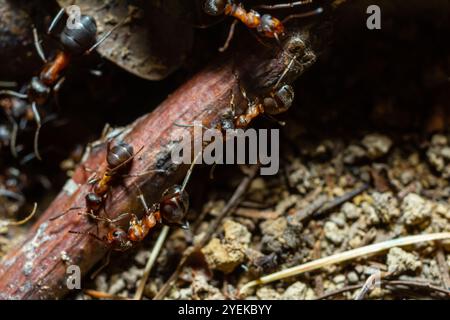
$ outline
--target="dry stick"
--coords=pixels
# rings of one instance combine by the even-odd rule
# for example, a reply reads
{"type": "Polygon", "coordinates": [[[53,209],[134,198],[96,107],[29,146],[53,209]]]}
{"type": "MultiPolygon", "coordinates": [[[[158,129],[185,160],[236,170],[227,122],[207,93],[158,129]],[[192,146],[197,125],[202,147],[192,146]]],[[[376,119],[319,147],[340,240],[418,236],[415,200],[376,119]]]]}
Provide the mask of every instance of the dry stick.
{"type": "Polygon", "coordinates": [[[249,282],[242,287],[240,291],[243,293],[248,289],[254,286],[265,284],[275,281],[294,276],[307,272],[319,269],[330,265],[339,263],[370,255],[376,254],[394,247],[400,247],[422,242],[438,240],[450,239],[450,232],[442,233],[425,234],[405,237],[386,241],[339,253],[334,255],[311,261],[307,263],[270,274],[249,282]]]}
{"type": "MultiPolygon", "coordinates": [[[[383,281],[379,284],[383,287],[394,286],[402,286],[415,287],[419,289],[424,289],[437,292],[443,294],[444,294],[450,298],[450,290],[445,289],[437,286],[435,286],[429,283],[424,283],[415,281],[405,280],[390,280],[388,281],[383,281]]],[[[349,286],[343,288],[328,292],[318,297],[317,300],[321,300],[344,293],[350,291],[356,290],[363,287],[365,283],[360,283],[362,284],[357,284],[349,286]]]]}
{"type": "Polygon", "coordinates": [[[146,265],[141,281],[137,290],[134,296],[134,300],[140,300],[142,297],[143,292],[145,287],[145,285],[150,274],[152,268],[157,258],[170,229],[168,226],[164,226],[162,229],[149,258],[146,265]]]}
{"type": "Polygon", "coordinates": [[[216,218],[210,225],[206,233],[197,244],[186,249],[185,250],[181,259],[177,267],[170,277],[162,287],[154,298],[156,300],[163,299],[173,284],[177,279],[183,268],[189,256],[194,252],[198,250],[205,245],[216,231],[221,221],[238,206],[250,184],[256,175],[259,169],[260,165],[253,165],[249,171],[246,177],[244,177],[228,202],[216,218]]]}
{"type": "Polygon", "coordinates": [[[441,274],[443,285],[444,285],[446,289],[450,289],[450,281],[449,268],[447,263],[445,259],[445,255],[443,250],[441,246],[439,246],[438,251],[437,249],[436,260],[441,274]]]}

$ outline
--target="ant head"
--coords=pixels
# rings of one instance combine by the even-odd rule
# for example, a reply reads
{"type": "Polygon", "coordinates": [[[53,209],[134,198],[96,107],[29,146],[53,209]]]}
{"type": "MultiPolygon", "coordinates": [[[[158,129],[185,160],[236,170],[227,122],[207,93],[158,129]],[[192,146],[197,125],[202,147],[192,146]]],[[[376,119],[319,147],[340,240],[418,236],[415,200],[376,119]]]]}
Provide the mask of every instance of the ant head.
{"type": "Polygon", "coordinates": [[[284,84],[270,95],[263,100],[263,104],[265,112],[269,114],[278,114],[287,111],[292,105],[294,98],[294,91],[292,87],[288,84],[284,84]]]}
{"type": "Polygon", "coordinates": [[[175,185],[165,190],[162,196],[162,199],[160,203],[160,209],[161,217],[164,223],[168,225],[174,225],[181,226],[185,225],[185,217],[188,211],[189,205],[189,197],[186,191],[181,189],[183,188],[179,185],[175,185]]]}
{"type": "Polygon", "coordinates": [[[85,197],[86,205],[88,209],[96,211],[99,210],[102,204],[102,198],[96,194],[92,192],[89,192],[85,197]]]}
{"type": "Polygon", "coordinates": [[[226,0],[206,0],[204,4],[204,11],[208,14],[214,16],[218,16],[224,13],[226,6],[229,2],[226,0]]]}
{"type": "Polygon", "coordinates": [[[37,105],[41,105],[45,103],[47,100],[49,96],[51,91],[50,87],[45,84],[40,78],[36,76],[32,78],[30,83],[28,87],[28,96],[29,100],[36,102],[37,105]]]}
{"type": "Polygon", "coordinates": [[[108,151],[107,158],[107,162],[109,167],[111,168],[115,168],[121,165],[132,157],[134,153],[133,147],[129,144],[123,141],[120,141],[108,151]]]}
{"type": "Polygon", "coordinates": [[[66,50],[73,54],[82,54],[85,52],[96,42],[97,26],[94,18],[90,16],[86,15],[81,15],[79,22],[76,23],[75,26],[69,27],[69,24],[66,25],[60,35],[60,41],[66,50]]]}
{"type": "Polygon", "coordinates": [[[122,251],[124,251],[130,248],[131,247],[131,243],[128,239],[127,233],[122,229],[118,228],[117,228],[110,230],[107,235],[106,238],[107,243],[114,247],[114,249],[122,251]]]}

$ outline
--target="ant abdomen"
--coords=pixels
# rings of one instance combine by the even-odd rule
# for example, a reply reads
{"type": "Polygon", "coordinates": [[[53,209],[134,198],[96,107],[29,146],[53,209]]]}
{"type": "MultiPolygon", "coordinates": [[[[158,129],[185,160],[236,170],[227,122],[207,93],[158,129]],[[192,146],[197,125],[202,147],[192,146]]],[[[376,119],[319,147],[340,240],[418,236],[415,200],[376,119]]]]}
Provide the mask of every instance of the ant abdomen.
{"type": "Polygon", "coordinates": [[[97,26],[94,18],[88,15],[81,15],[80,20],[75,26],[70,28],[66,25],[60,35],[60,41],[66,50],[74,54],[81,54],[85,52],[96,42],[97,26]]]}
{"type": "Polygon", "coordinates": [[[113,169],[125,163],[125,162],[131,160],[129,159],[133,157],[134,152],[133,147],[129,144],[122,141],[123,142],[120,142],[110,149],[107,155],[107,162],[109,167],[113,169]]]}
{"type": "Polygon", "coordinates": [[[206,0],[204,4],[204,11],[208,14],[214,16],[218,16],[224,13],[226,6],[228,2],[227,0],[206,0]]]}
{"type": "Polygon", "coordinates": [[[273,115],[285,112],[291,107],[294,99],[294,92],[293,88],[289,85],[285,84],[275,91],[269,96],[263,99],[263,107],[265,112],[273,115]]]}
{"type": "Polygon", "coordinates": [[[160,212],[163,223],[170,225],[174,225],[183,226],[185,223],[185,217],[189,208],[189,197],[186,191],[182,189],[181,185],[174,185],[168,189],[163,193],[162,198],[160,202],[160,212]]]}

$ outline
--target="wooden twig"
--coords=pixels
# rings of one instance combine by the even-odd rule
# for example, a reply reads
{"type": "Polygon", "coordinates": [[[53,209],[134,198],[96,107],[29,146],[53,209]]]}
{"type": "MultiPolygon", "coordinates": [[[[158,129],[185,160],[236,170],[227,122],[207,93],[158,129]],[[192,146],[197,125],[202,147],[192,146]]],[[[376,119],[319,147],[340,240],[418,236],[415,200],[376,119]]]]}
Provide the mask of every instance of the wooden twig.
{"type": "Polygon", "coordinates": [[[343,252],[330,256],[308,262],[304,264],[276,272],[262,277],[256,280],[248,282],[240,290],[241,293],[245,293],[250,288],[259,285],[265,284],[290,277],[299,275],[303,273],[319,269],[327,266],[344,262],[372,255],[383,252],[391,248],[405,246],[423,242],[439,240],[450,239],[450,233],[444,233],[425,234],[405,237],[386,241],[358,248],[343,252]]]}
{"type": "MultiPolygon", "coordinates": [[[[448,299],[450,299],[450,290],[436,286],[430,283],[426,282],[422,282],[406,280],[385,280],[378,283],[381,287],[387,288],[392,287],[398,287],[403,286],[430,291],[442,294],[448,299]]],[[[363,287],[365,283],[357,284],[348,286],[335,290],[326,293],[318,297],[317,296],[317,300],[321,300],[329,298],[346,292],[353,291],[359,289],[363,287]]]]}
{"type": "Polygon", "coordinates": [[[168,234],[170,228],[168,226],[164,226],[161,231],[151,253],[151,254],[145,267],[144,272],[138,287],[134,296],[134,300],[140,300],[142,297],[144,291],[145,285],[150,274],[152,268],[156,260],[161,249],[168,234]]]}
{"type": "Polygon", "coordinates": [[[450,289],[450,281],[449,268],[447,263],[445,257],[444,251],[441,246],[439,246],[436,255],[436,260],[437,264],[438,264],[442,279],[443,284],[446,289],[450,289]]]}

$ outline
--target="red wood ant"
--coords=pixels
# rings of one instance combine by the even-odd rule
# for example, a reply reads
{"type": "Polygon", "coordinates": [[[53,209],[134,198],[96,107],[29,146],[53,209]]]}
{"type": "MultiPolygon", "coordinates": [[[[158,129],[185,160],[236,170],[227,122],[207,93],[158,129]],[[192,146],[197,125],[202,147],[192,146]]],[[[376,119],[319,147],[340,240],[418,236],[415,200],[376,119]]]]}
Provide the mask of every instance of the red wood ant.
{"type": "MultiPolygon", "coordinates": [[[[38,54],[45,64],[41,70],[38,76],[33,76],[28,85],[25,93],[17,92],[10,90],[0,90],[0,95],[5,95],[28,100],[30,103],[33,116],[37,126],[34,139],[34,151],[38,159],[42,160],[38,146],[39,134],[41,127],[41,118],[37,107],[45,104],[52,93],[56,96],[65,78],[62,74],[64,70],[68,67],[73,57],[78,55],[91,53],[94,49],[110,36],[113,31],[124,23],[123,22],[118,24],[97,41],[96,37],[97,33],[97,27],[95,19],[91,16],[87,15],[79,15],[79,21],[72,27],[67,23],[62,31],[59,35],[59,41],[61,48],[56,54],[55,58],[48,62],[39,41],[36,29],[33,29],[34,43],[36,50],[38,54]]],[[[51,23],[48,29],[47,34],[51,35],[59,22],[65,13],[65,9],[63,7],[54,18],[51,23]]]]}
{"type": "MultiPolygon", "coordinates": [[[[239,20],[251,29],[256,29],[257,32],[263,36],[269,38],[275,38],[279,44],[279,39],[285,32],[285,24],[288,20],[315,15],[322,12],[323,8],[319,8],[313,11],[298,14],[294,14],[287,17],[282,21],[268,14],[264,14],[261,16],[257,11],[253,10],[247,11],[241,3],[236,3],[232,0],[206,0],[204,3],[204,12],[213,16],[221,16],[219,15],[231,16],[236,19],[232,24],[225,45],[218,50],[222,52],[226,50],[233,37],[235,26],[239,20]]],[[[263,5],[257,7],[259,8],[268,10],[292,8],[312,3],[312,0],[304,0],[284,4],[270,5],[263,5]]]]}
{"type": "MultiPolygon", "coordinates": [[[[99,178],[94,178],[89,180],[88,183],[93,185],[92,190],[85,197],[86,207],[73,207],[54,217],[50,218],[50,221],[56,220],[72,210],[77,210],[86,209],[85,214],[97,220],[112,222],[107,218],[98,217],[98,212],[103,206],[109,191],[114,181],[118,176],[123,177],[138,176],[149,172],[142,173],[138,175],[119,175],[119,173],[127,167],[136,155],[142,151],[144,147],[141,147],[135,154],[132,146],[125,142],[121,141],[111,148],[109,141],[107,147],[107,153],[106,158],[107,166],[99,178]]],[[[151,170],[154,171],[161,171],[159,170],[151,170]]]]}
{"type": "Polygon", "coordinates": [[[189,207],[189,197],[185,189],[193,170],[196,160],[194,159],[181,185],[174,185],[164,191],[159,202],[150,207],[148,206],[142,193],[138,186],[136,186],[139,192],[139,198],[145,210],[142,219],[138,219],[135,214],[126,213],[119,215],[119,217],[109,222],[115,222],[122,219],[127,215],[131,215],[128,230],[118,227],[113,228],[102,238],[90,232],[86,233],[75,231],[68,231],[71,233],[89,235],[104,243],[113,250],[118,251],[125,251],[129,249],[136,243],[142,241],[157,224],[164,224],[170,226],[177,226],[187,230],[189,227],[186,217],[189,207]]]}
{"type": "Polygon", "coordinates": [[[243,128],[247,127],[252,120],[256,117],[261,114],[276,115],[287,111],[292,105],[294,98],[294,90],[289,84],[285,84],[279,87],[276,87],[268,94],[260,99],[258,97],[256,100],[252,101],[248,98],[244,90],[241,90],[243,96],[248,102],[248,106],[244,114],[235,117],[235,121],[234,124],[236,128],[243,128]]]}

